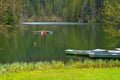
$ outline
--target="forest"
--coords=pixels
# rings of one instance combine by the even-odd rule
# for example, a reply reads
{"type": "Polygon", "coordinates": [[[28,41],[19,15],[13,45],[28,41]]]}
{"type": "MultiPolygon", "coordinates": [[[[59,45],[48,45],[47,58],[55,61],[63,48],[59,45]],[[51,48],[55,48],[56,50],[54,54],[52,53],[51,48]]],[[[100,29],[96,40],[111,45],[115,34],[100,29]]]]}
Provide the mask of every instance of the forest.
{"type": "Polygon", "coordinates": [[[120,23],[120,0],[13,0],[0,0],[0,20],[0,24],[11,24],[9,25],[17,24],[22,21],[22,22],[25,21],[60,21],[75,22],[88,23],[95,22],[102,23],[100,22],[111,23],[120,23]]]}
{"type": "Polygon", "coordinates": [[[115,1],[107,0],[25,0],[25,2],[24,2],[26,6],[25,7],[24,18],[25,21],[61,21],[78,22],[100,22],[115,23],[119,23],[120,19],[120,14],[119,16],[120,10],[120,4],[119,0],[113,0],[115,1]]]}

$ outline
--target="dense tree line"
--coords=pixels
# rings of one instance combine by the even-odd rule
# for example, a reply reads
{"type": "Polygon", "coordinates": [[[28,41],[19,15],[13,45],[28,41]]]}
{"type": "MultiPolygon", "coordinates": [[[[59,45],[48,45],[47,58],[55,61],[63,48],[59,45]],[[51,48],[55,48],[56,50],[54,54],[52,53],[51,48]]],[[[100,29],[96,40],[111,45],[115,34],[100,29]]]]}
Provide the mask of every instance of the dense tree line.
{"type": "Polygon", "coordinates": [[[119,23],[120,21],[120,0],[112,0],[114,1],[110,0],[25,0],[26,7],[25,8],[26,12],[25,10],[24,15],[25,13],[24,18],[25,16],[27,20],[44,21],[53,21],[51,20],[56,21],[56,18],[59,22],[59,19],[63,21],[67,21],[82,22],[104,22],[115,23],[119,23]]]}
{"type": "Polygon", "coordinates": [[[102,1],[98,0],[25,0],[25,4],[26,4],[25,10],[26,10],[24,14],[25,14],[24,17],[31,19],[33,19],[37,21],[38,20],[39,22],[39,20],[43,21],[41,20],[46,20],[45,18],[47,17],[48,20],[50,18],[54,20],[53,18],[57,17],[58,20],[60,17],[60,20],[65,21],[73,21],[78,22],[76,21],[83,22],[94,22],[98,20],[96,19],[97,17],[98,12],[101,7],[102,1]]]}
{"type": "Polygon", "coordinates": [[[16,24],[20,22],[20,20],[25,21],[65,21],[82,22],[99,22],[116,23],[120,23],[120,0],[85,0],[0,0],[0,24],[4,24],[11,25],[16,24]],[[23,12],[22,10],[23,8],[23,12]]]}
{"type": "Polygon", "coordinates": [[[0,0],[0,24],[4,24],[11,25],[17,24],[21,21],[19,20],[26,21],[65,21],[82,22],[99,22],[116,23],[120,23],[120,0],[13,0],[0,0]]]}

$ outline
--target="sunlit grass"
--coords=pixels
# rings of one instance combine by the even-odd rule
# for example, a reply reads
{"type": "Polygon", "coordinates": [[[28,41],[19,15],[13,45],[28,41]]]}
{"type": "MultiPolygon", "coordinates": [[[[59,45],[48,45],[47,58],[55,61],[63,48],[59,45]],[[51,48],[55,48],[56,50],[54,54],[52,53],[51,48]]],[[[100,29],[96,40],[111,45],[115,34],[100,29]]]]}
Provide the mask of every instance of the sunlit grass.
{"type": "Polygon", "coordinates": [[[79,68],[77,69],[82,68],[115,68],[113,67],[119,68],[120,66],[120,61],[118,60],[111,60],[107,61],[103,60],[94,60],[96,61],[92,60],[79,61],[75,61],[71,60],[66,63],[62,62],[63,61],[58,61],[44,62],[32,62],[28,63],[26,62],[22,62],[18,63],[20,62],[15,62],[11,64],[0,64],[0,74],[15,72],[22,71],[26,71],[37,70],[52,69],[60,69],[67,68],[65,69],[69,68],[67,69],[75,68],[79,68]]]}
{"type": "Polygon", "coordinates": [[[64,69],[53,69],[39,70],[25,71],[21,71],[16,73],[16,72],[10,74],[6,74],[0,75],[0,79],[3,80],[119,80],[120,76],[119,78],[120,72],[120,68],[94,68],[96,69],[92,68],[88,68],[76,69],[73,68],[69,69],[62,68],[64,69]]]}
{"type": "Polygon", "coordinates": [[[0,79],[3,80],[57,80],[55,79],[60,80],[116,80],[119,76],[117,75],[120,75],[120,61],[118,60],[111,60],[107,61],[103,60],[93,60],[77,61],[71,60],[65,63],[61,61],[42,62],[29,62],[31,63],[24,62],[18,63],[20,62],[15,62],[11,64],[0,64],[0,79]]]}

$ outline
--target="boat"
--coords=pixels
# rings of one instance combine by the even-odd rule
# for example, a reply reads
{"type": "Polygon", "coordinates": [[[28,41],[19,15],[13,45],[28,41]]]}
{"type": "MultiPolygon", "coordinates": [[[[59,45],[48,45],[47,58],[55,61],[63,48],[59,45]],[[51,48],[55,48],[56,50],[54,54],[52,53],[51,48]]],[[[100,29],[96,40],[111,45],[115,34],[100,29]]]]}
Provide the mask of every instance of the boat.
{"type": "Polygon", "coordinates": [[[89,55],[90,58],[103,58],[107,59],[111,58],[116,59],[120,59],[120,51],[118,50],[100,50],[102,51],[97,50],[97,51],[94,50],[90,52],[89,55]]]}
{"type": "Polygon", "coordinates": [[[34,31],[34,34],[37,35],[44,35],[49,34],[53,34],[53,31],[47,30],[43,30],[41,31],[34,31]]]}
{"type": "Polygon", "coordinates": [[[92,50],[80,50],[70,49],[66,49],[65,51],[66,55],[70,55],[79,56],[89,56],[89,52],[92,50]]]}
{"type": "Polygon", "coordinates": [[[120,51],[120,48],[114,48],[119,51],[120,51]]]}
{"type": "Polygon", "coordinates": [[[106,59],[111,58],[116,59],[120,59],[120,48],[115,49],[117,50],[111,50],[101,49],[87,50],[80,50],[70,49],[66,49],[65,52],[66,55],[79,56],[86,57],[84,56],[91,58],[100,58],[104,59],[102,58],[106,59]]]}

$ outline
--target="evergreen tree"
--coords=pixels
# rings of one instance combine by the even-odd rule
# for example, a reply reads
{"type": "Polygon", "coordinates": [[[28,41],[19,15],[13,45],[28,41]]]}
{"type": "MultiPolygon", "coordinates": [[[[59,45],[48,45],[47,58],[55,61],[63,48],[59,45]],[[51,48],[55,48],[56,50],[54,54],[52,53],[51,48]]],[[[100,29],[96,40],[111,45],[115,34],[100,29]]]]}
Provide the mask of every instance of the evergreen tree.
{"type": "Polygon", "coordinates": [[[113,0],[115,1],[109,0],[105,0],[103,6],[101,14],[100,13],[102,21],[108,23],[120,23],[120,1],[118,0],[113,0]]]}

